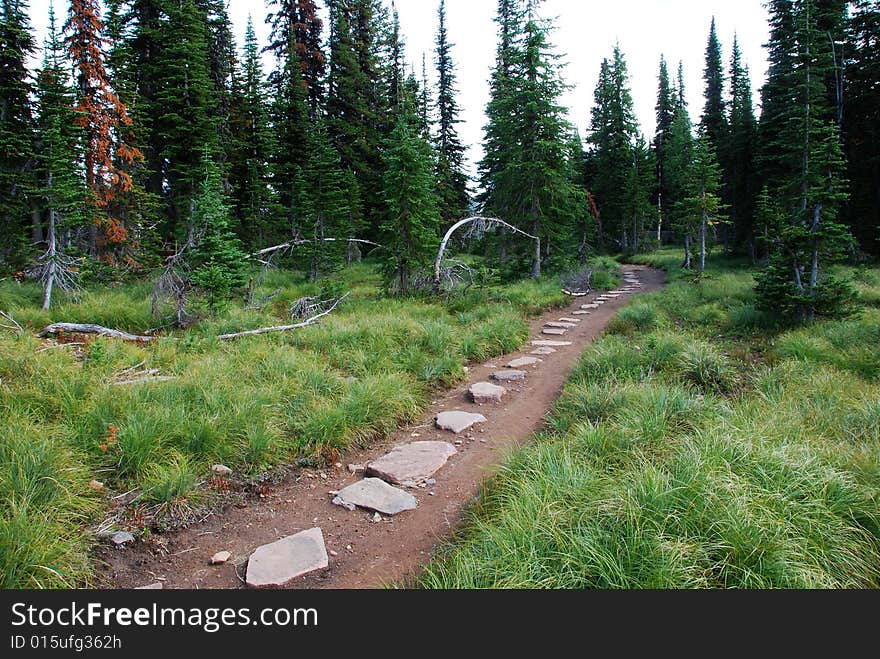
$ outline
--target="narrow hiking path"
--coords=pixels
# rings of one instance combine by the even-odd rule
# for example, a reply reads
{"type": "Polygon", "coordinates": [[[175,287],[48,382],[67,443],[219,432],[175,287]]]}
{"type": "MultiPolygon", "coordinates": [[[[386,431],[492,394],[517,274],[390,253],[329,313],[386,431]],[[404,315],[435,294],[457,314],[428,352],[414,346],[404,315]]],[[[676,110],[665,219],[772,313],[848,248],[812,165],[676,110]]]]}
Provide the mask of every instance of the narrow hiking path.
{"type": "MultiPolygon", "coordinates": [[[[626,281],[613,294],[573,298],[569,308],[548,312],[531,323],[531,340],[519,351],[470,368],[468,382],[437,395],[419,423],[400,429],[387,440],[366,450],[345,455],[343,466],[298,471],[259,500],[213,515],[201,524],[161,536],[160,540],[119,549],[103,546],[98,550],[99,576],[107,587],[132,588],[147,586],[188,589],[245,587],[248,558],[260,547],[300,533],[290,544],[274,545],[260,555],[268,569],[267,585],[279,567],[290,575],[321,567],[289,582],[287,588],[372,588],[399,582],[415,574],[430,560],[433,550],[450,535],[488,477],[511,450],[525,443],[540,429],[585,347],[599,336],[632,295],[657,290],[665,284],[666,273],[638,266],[623,266],[626,281]],[[394,464],[378,463],[373,473],[388,481],[415,481],[393,489],[349,470],[348,465],[370,465],[396,447],[414,444],[420,448],[439,448],[442,455],[418,475],[396,477],[394,464]],[[356,483],[362,484],[341,494],[350,501],[358,499],[365,484],[378,486],[395,507],[417,507],[392,516],[357,508],[353,510],[332,503],[337,494],[356,483]],[[452,411],[484,416],[485,420],[457,434],[436,428],[435,418],[452,411]],[[469,389],[480,382],[505,388],[501,402],[475,404],[469,389]],[[219,565],[208,564],[217,552],[230,552],[230,561],[219,565]],[[498,380],[492,376],[508,377],[515,369],[524,372],[524,379],[498,380]],[[281,559],[294,565],[281,566],[271,553],[281,548],[281,559]],[[566,345],[541,345],[547,341],[566,345]],[[527,365],[534,357],[542,361],[527,365]]],[[[261,575],[248,574],[249,579],[259,581],[261,575]]],[[[476,420],[465,416],[465,424],[476,420]]],[[[454,414],[453,423],[463,420],[454,414]]]]}

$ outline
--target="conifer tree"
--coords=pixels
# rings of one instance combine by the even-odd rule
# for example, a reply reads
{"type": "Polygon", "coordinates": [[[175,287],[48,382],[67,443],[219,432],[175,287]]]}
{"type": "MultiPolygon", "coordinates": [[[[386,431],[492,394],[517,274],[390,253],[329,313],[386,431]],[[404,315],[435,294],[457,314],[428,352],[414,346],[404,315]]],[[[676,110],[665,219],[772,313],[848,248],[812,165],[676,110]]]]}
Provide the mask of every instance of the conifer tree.
{"type": "Polygon", "coordinates": [[[142,158],[140,151],[123,140],[124,131],[131,123],[126,108],[112,87],[105,65],[105,44],[98,0],[72,0],[65,28],[67,53],[76,70],[78,123],[84,128],[86,139],[84,161],[86,181],[95,211],[93,228],[89,236],[89,251],[96,256],[100,246],[105,255],[128,239],[128,231],[118,218],[109,213],[117,196],[131,192],[133,185],[132,175],[118,164],[131,165],[142,158]],[[102,229],[101,246],[98,239],[98,227],[102,229]]]}
{"type": "Polygon", "coordinates": [[[706,53],[706,62],[704,71],[705,93],[705,104],[701,121],[703,133],[717,153],[722,146],[726,137],[727,123],[723,97],[724,89],[724,78],[721,46],[717,35],[715,19],[712,18],[706,53]]]}
{"type": "MultiPolygon", "coordinates": [[[[311,118],[316,117],[323,103],[324,95],[324,79],[326,71],[326,60],[322,44],[323,22],[319,16],[316,2],[312,0],[270,0],[266,3],[271,10],[265,21],[271,25],[270,43],[265,50],[273,53],[278,63],[277,72],[283,71],[287,61],[292,58],[298,59],[300,70],[300,76],[304,83],[311,118]]],[[[276,88],[279,82],[270,77],[270,81],[276,88]]]]}
{"type": "Polygon", "coordinates": [[[880,96],[877,92],[877,82],[880,78],[880,4],[877,0],[857,0],[854,4],[850,28],[852,35],[851,57],[846,76],[844,123],[851,199],[845,210],[845,219],[864,251],[880,255],[880,96]]]}
{"type": "Polygon", "coordinates": [[[851,237],[837,219],[837,213],[846,196],[842,175],[844,167],[836,113],[831,106],[828,84],[834,65],[833,42],[821,27],[824,16],[818,0],[795,0],[790,3],[775,2],[771,7],[775,26],[787,19],[792,29],[787,33],[774,30],[770,56],[783,55],[783,59],[795,65],[786,75],[788,85],[783,88],[773,76],[765,88],[765,98],[776,115],[768,118],[776,133],[766,133],[774,139],[763,144],[765,162],[779,163],[784,179],[778,174],[768,181],[770,192],[778,201],[781,211],[778,224],[771,233],[771,256],[769,266],[758,280],[759,299],[763,306],[802,321],[811,321],[818,315],[833,315],[845,311],[852,296],[848,285],[824,273],[823,265],[843,257],[851,246],[851,237]]]}
{"type": "Polygon", "coordinates": [[[661,56],[660,66],[658,78],[658,95],[655,107],[656,117],[656,127],[653,147],[655,156],[657,185],[656,200],[660,215],[661,231],[663,221],[668,220],[671,206],[669,190],[666,181],[666,150],[674,117],[676,102],[665,58],[661,56]]]}
{"type": "Polygon", "coordinates": [[[679,65],[677,92],[678,97],[666,149],[666,183],[672,208],[672,224],[684,241],[685,255],[684,268],[688,269],[692,268],[692,251],[694,235],[691,225],[681,219],[681,203],[687,195],[688,178],[693,156],[693,145],[692,126],[687,106],[684,100],[683,67],[679,65]]]}
{"type": "MultiPolygon", "coordinates": [[[[5,228],[0,234],[0,261],[5,260],[20,268],[26,261],[27,228],[31,217],[31,201],[29,193],[32,187],[31,169],[33,149],[32,81],[27,70],[27,61],[34,54],[35,48],[28,16],[28,4],[23,0],[1,0],[0,5],[0,223],[5,228]]],[[[38,241],[43,237],[38,218],[34,225],[33,238],[38,241]]]]}
{"type": "Polygon", "coordinates": [[[716,226],[725,220],[720,194],[721,188],[721,172],[708,131],[704,129],[703,133],[693,143],[693,149],[685,189],[686,196],[681,200],[678,213],[679,221],[689,235],[698,237],[699,261],[697,269],[700,274],[705,271],[708,249],[708,243],[710,227],[716,226]]]}
{"type": "Polygon", "coordinates": [[[273,210],[272,192],[269,186],[269,161],[273,151],[273,133],[270,129],[264,80],[257,39],[250,16],[247,23],[244,50],[244,60],[241,67],[240,91],[236,94],[240,99],[233,118],[232,136],[235,141],[235,154],[232,158],[231,183],[239,233],[244,242],[251,245],[265,245],[274,228],[272,220],[273,210]]]}
{"type": "Polygon", "coordinates": [[[43,64],[37,76],[37,128],[39,136],[36,157],[36,172],[40,215],[45,218],[47,251],[38,261],[44,287],[43,310],[50,308],[56,283],[67,288],[76,278],[72,259],[64,253],[62,238],[72,230],[89,222],[90,215],[86,209],[88,194],[79,158],[83,150],[84,130],[77,125],[77,114],[74,109],[75,91],[69,83],[62,45],[56,30],[54,11],[50,4],[48,33],[44,49],[43,64]]]}
{"type": "Polygon", "coordinates": [[[592,148],[590,157],[593,162],[591,169],[594,173],[591,188],[603,217],[601,241],[613,241],[624,251],[629,250],[635,238],[631,233],[631,210],[633,203],[629,184],[635,161],[634,146],[638,133],[626,62],[619,46],[615,46],[612,59],[603,61],[595,93],[589,141],[592,148]]]}
{"type": "Polygon", "coordinates": [[[420,270],[428,267],[437,245],[438,226],[440,219],[434,188],[433,169],[430,144],[418,133],[418,119],[412,99],[404,99],[385,152],[385,196],[387,204],[387,216],[382,226],[383,242],[388,254],[384,266],[386,277],[390,287],[403,295],[410,294],[414,275],[420,270]]]}
{"type": "Polygon", "coordinates": [[[215,312],[224,306],[232,291],[245,285],[247,278],[246,257],[231,227],[231,219],[227,199],[223,189],[223,176],[207,148],[203,150],[201,174],[202,180],[193,201],[191,223],[194,228],[195,247],[191,257],[192,280],[206,295],[210,309],[215,312]]]}
{"type": "Polygon", "coordinates": [[[455,67],[451,53],[453,45],[449,41],[446,23],[445,0],[441,0],[438,9],[438,18],[439,24],[436,45],[436,64],[438,76],[437,109],[438,120],[435,147],[437,155],[437,185],[442,219],[445,224],[466,216],[469,205],[469,198],[467,188],[467,177],[464,171],[465,149],[460,140],[456,126],[461,122],[457,98],[455,67]]]}
{"type": "Polygon", "coordinates": [[[757,122],[753,108],[751,83],[748,69],[743,65],[738,40],[734,38],[730,69],[730,97],[728,121],[729,127],[726,141],[719,157],[724,171],[724,190],[723,199],[729,208],[734,248],[745,248],[755,257],[754,225],[755,217],[755,201],[760,189],[756,159],[758,144],[757,122]]]}

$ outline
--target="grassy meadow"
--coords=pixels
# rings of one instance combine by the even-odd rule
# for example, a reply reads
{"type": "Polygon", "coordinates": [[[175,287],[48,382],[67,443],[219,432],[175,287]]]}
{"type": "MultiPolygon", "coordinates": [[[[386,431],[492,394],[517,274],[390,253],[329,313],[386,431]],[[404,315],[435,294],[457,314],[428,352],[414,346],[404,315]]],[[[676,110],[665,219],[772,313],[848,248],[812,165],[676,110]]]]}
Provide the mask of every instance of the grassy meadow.
{"type": "Polygon", "coordinates": [[[112,495],[131,493],[136,500],[118,526],[147,524],[162,527],[209,503],[216,494],[209,466],[220,462],[235,470],[236,486],[261,483],[275,467],[297,463],[319,465],[336,458],[349,447],[368,445],[424,411],[432,388],[450,386],[465,378],[464,365],[518,349],[529,337],[528,316],[568,302],[553,278],[467,292],[445,300],[387,298],[380,293],[380,279],[373,267],[365,263],[346,270],[321,285],[352,292],[352,297],[318,325],[299,331],[221,342],[214,338],[223,333],[289,323],[289,305],[303,296],[319,294],[319,287],[290,272],[271,272],[259,293],[280,292],[263,311],[245,311],[239,303],[183,332],[164,330],[156,343],[138,344],[103,338],[81,339],[60,346],[34,337],[49,322],[89,322],[141,334],[157,327],[150,315],[150,286],[134,284],[88,291],[48,312],[41,312],[38,286],[0,281],[0,307],[26,327],[23,335],[0,329],[0,588],[45,588],[81,586],[90,583],[89,550],[96,538],[91,530],[111,512],[112,495]],[[129,374],[145,369],[170,380],[118,386],[129,374]],[[106,485],[102,491],[90,486],[93,479],[106,485]]]}
{"type": "Polygon", "coordinates": [[[851,270],[866,309],[857,317],[794,329],[781,327],[754,306],[753,278],[745,265],[716,258],[709,273],[699,281],[680,271],[681,253],[665,251],[637,260],[668,269],[672,283],[666,290],[637,298],[617,316],[606,336],[585,352],[549,420],[548,429],[531,445],[513,454],[484,492],[458,535],[426,570],[419,585],[431,588],[873,588],[880,586],[880,269],[851,270]]]}

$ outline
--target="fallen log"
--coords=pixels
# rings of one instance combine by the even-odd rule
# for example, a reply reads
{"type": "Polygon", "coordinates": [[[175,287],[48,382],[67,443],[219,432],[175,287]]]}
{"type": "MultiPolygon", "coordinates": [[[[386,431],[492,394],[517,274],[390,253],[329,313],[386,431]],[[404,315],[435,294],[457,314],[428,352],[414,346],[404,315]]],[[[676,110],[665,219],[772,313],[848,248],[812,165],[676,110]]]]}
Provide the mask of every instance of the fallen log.
{"type": "Polygon", "coordinates": [[[136,335],[94,324],[56,323],[45,327],[37,336],[41,338],[46,338],[51,335],[62,333],[81,334],[94,334],[107,337],[120,339],[126,341],[142,343],[157,341],[158,337],[136,335]]]}

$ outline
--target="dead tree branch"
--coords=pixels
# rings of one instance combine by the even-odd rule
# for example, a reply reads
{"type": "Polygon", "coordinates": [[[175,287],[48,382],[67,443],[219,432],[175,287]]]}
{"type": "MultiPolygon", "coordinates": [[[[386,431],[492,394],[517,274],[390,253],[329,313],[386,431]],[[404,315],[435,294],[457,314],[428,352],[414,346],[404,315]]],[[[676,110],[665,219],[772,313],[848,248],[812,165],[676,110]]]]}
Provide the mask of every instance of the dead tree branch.
{"type": "Polygon", "coordinates": [[[266,248],[255,253],[250,257],[258,259],[268,254],[272,254],[297,247],[318,242],[336,242],[364,244],[378,248],[383,248],[383,246],[377,243],[368,240],[356,239],[323,238],[317,241],[304,239],[292,241],[272,247],[266,248]]]}
{"type": "Polygon", "coordinates": [[[434,294],[438,294],[440,290],[442,275],[441,271],[445,253],[452,236],[460,229],[469,224],[475,225],[473,231],[481,233],[487,231],[491,226],[496,225],[504,226],[513,232],[535,241],[536,245],[536,255],[540,256],[540,245],[541,241],[539,237],[527,233],[507,222],[496,218],[485,218],[480,216],[476,216],[461,220],[450,228],[441,243],[435,263],[434,269],[433,290],[434,294]]]}
{"type": "Polygon", "coordinates": [[[264,328],[236,333],[217,336],[218,340],[231,340],[244,337],[261,335],[271,333],[276,333],[285,332],[308,327],[314,325],[322,318],[327,316],[335,310],[344,300],[350,296],[350,292],[339,299],[327,310],[315,316],[297,324],[264,328]]]}
{"type": "Polygon", "coordinates": [[[11,315],[3,311],[0,311],[0,316],[7,320],[13,324],[13,326],[6,325],[4,324],[0,324],[0,328],[8,330],[15,332],[20,335],[24,333],[24,329],[22,327],[11,315]]]}

